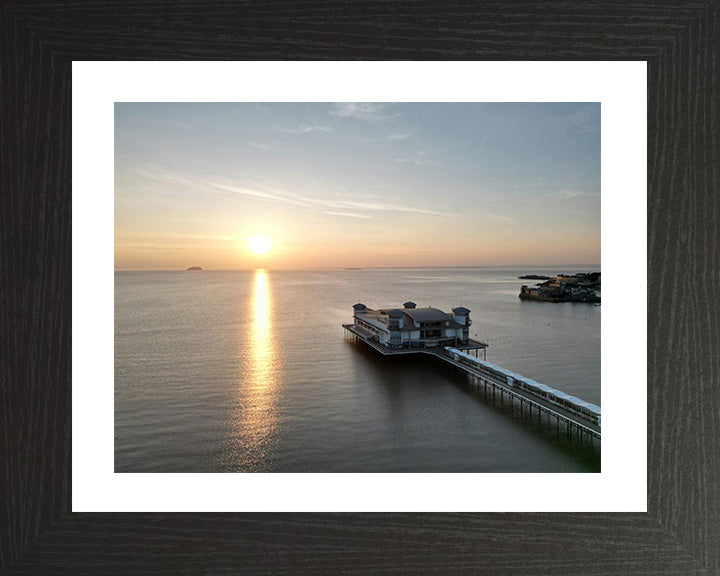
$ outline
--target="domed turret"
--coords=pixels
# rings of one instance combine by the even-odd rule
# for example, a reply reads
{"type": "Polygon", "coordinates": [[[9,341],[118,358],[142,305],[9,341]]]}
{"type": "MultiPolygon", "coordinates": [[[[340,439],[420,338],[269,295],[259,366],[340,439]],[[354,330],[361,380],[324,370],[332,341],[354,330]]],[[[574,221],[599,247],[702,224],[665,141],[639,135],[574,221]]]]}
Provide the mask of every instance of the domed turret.
{"type": "Polygon", "coordinates": [[[470,310],[464,307],[457,307],[452,309],[454,319],[460,324],[468,326],[470,325],[469,318],[470,310]]]}

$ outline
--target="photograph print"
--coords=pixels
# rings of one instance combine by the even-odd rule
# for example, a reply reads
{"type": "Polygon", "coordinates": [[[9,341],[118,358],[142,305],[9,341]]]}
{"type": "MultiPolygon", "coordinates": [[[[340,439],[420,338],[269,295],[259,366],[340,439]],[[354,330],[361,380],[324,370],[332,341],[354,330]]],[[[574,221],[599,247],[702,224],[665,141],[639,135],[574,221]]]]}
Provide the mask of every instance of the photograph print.
{"type": "Polygon", "coordinates": [[[601,472],[601,139],[599,102],[451,103],[123,103],[115,103],[114,464],[115,473],[171,472],[450,473],[601,472]]]}

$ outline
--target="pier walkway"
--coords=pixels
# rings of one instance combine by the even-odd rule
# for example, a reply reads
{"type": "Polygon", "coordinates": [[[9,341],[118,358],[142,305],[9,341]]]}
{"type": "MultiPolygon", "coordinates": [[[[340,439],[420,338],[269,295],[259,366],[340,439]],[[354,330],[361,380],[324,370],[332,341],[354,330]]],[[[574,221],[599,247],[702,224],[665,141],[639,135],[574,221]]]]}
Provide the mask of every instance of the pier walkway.
{"type": "MultiPolygon", "coordinates": [[[[385,356],[423,354],[437,358],[461,370],[472,378],[473,384],[492,387],[493,395],[499,394],[502,403],[507,398],[510,402],[511,410],[514,409],[515,403],[519,402],[520,414],[527,410],[532,418],[533,411],[537,411],[539,421],[544,414],[548,422],[554,422],[559,434],[562,428],[568,437],[574,436],[582,442],[585,435],[592,441],[601,439],[601,430],[600,426],[566,409],[529,392],[507,384],[505,375],[492,369],[476,367],[455,360],[443,347],[409,350],[407,349],[393,350],[373,340],[371,334],[366,334],[352,324],[343,324],[344,329],[358,339],[385,356]]],[[[488,344],[471,340],[468,345],[456,347],[461,350],[481,350],[485,351],[488,344]]]]}

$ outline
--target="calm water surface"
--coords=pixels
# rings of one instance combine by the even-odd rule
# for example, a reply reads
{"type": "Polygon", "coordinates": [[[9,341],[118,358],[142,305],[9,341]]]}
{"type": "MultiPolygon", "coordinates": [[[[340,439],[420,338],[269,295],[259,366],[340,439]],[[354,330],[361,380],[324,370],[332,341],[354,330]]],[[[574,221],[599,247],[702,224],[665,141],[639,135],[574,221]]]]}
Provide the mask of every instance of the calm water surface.
{"type": "Polygon", "coordinates": [[[599,450],[569,445],[553,432],[500,407],[470,385],[463,374],[431,358],[385,358],[345,337],[341,324],[352,322],[352,305],[360,301],[372,308],[398,306],[408,300],[446,310],[461,305],[471,309],[471,335],[490,342],[487,360],[600,405],[600,347],[601,307],[585,304],[528,302],[518,299],[523,273],[573,273],[591,269],[431,269],[296,271],[120,271],[115,273],[115,472],[600,472],[599,450]]]}

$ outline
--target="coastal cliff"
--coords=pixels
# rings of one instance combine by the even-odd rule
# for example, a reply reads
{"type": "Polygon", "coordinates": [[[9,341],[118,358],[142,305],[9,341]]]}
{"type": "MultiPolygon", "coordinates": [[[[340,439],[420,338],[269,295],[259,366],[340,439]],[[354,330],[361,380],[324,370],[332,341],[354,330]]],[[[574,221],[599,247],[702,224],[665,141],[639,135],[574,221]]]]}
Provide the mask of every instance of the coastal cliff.
{"type": "Polygon", "coordinates": [[[571,276],[562,274],[557,275],[555,279],[551,279],[538,284],[534,288],[523,284],[519,296],[522,299],[553,302],[577,302],[600,303],[601,299],[594,290],[599,289],[601,284],[599,272],[588,273],[579,273],[571,276]]]}

